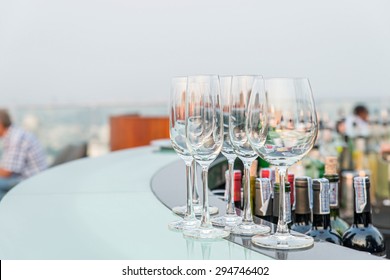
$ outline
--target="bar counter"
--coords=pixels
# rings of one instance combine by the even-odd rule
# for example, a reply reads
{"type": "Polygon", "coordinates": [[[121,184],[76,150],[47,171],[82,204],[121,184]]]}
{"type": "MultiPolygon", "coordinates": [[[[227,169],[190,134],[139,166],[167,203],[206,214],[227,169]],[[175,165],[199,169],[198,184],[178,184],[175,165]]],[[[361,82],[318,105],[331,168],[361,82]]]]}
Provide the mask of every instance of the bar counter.
{"type": "MultiPolygon", "coordinates": [[[[204,242],[184,239],[181,233],[169,231],[167,226],[169,222],[178,219],[169,209],[173,206],[185,204],[185,181],[184,162],[173,152],[165,152],[149,146],[114,152],[102,157],[77,160],[48,170],[17,185],[0,201],[0,259],[93,259],[224,259],[380,259],[365,253],[352,250],[325,242],[315,243],[314,247],[308,250],[289,252],[265,250],[253,246],[248,238],[232,236],[226,240],[214,242],[204,242]]],[[[219,207],[221,214],[224,210],[224,202],[212,194],[209,203],[219,207]]]]}

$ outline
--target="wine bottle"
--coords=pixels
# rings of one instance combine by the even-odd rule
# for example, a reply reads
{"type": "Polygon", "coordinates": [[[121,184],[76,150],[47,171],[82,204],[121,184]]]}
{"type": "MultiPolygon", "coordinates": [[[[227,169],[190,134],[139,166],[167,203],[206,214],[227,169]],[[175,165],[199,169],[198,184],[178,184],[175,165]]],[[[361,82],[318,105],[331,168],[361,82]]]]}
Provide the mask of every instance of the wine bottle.
{"type": "MultiPolygon", "coordinates": [[[[273,201],[272,222],[276,224],[278,223],[279,213],[279,198],[280,184],[275,182],[274,187],[273,197],[273,201]]],[[[286,217],[286,221],[289,228],[290,228],[292,224],[291,213],[290,192],[290,184],[287,182],[285,182],[285,201],[286,217]]]]}
{"type": "Polygon", "coordinates": [[[371,207],[370,198],[370,181],[368,177],[355,177],[353,182],[354,194],[354,216],[353,223],[349,229],[343,234],[343,245],[347,247],[362,251],[365,251],[378,256],[385,256],[386,253],[384,239],[382,235],[377,228],[372,225],[371,207]]]}
{"type": "Polygon", "coordinates": [[[340,245],[342,244],[342,240],[340,236],[337,232],[332,229],[330,221],[330,211],[329,200],[330,196],[329,189],[329,181],[324,178],[319,179],[314,179],[312,183],[313,193],[313,214],[312,229],[306,234],[314,238],[315,241],[325,241],[333,243],[340,245]]]}
{"type": "Polygon", "coordinates": [[[272,215],[272,204],[271,191],[272,193],[271,186],[271,182],[269,178],[257,178],[256,181],[255,204],[254,202],[255,207],[254,212],[255,216],[268,221],[271,221],[272,215]]]}
{"type": "Polygon", "coordinates": [[[325,171],[324,178],[328,179],[329,183],[330,191],[330,202],[329,200],[330,208],[330,214],[331,226],[341,237],[345,231],[350,227],[344,220],[340,218],[339,203],[339,176],[337,172],[337,164],[338,160],[337,157],[327,157],[325,160],[325,171]]]}
{"type": "Polygon", "coordinates": [[[291,227],[292,230],[302,233],[305,233],[311,230],[312,225],[311,220],[310,197],[309,191],[310,187],[310,177],[296,177],[295,180],[295,208],[294,221],[291,227]]]}

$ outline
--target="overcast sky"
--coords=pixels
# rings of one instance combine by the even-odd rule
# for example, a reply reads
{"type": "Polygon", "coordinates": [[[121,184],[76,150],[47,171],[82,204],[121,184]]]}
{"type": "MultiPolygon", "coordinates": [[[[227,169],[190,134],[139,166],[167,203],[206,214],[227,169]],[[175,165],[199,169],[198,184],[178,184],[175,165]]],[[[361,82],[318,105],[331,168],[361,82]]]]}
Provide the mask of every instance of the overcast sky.
{"type": "Polygon", "coordinates": [[[323,1],[301,0],[287,1],[235,0],[0,0],[0,107],[31,104],[93,103],[112,102],[164,102],[168,100],[171,76],[204,73],[229,74],[262,74],[268,76],[306,76],[310,78],[316,99],[327,98],[349,98],[360,99],[368,96],[383,99],[390,96],[390,1],[384,0],[356,1],[331,0],[323,1]]]}

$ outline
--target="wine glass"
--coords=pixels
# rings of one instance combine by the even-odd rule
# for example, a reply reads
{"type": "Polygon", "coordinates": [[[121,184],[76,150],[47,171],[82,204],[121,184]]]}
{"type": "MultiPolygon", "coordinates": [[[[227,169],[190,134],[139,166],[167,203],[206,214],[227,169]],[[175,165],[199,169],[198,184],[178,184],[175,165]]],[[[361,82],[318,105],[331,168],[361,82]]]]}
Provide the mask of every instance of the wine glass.
{"type": "Polygon", "coordinates": [[[223,139],[223,131],[222,108],[220,93],[220,85],[218,76],[189,76],[187,85],[186,128],[186,137],[187,145],[191,154],[196,161],[202,168],[203,194],[203,212],[200,226],[194,229],[182,231],[185,237],[210,240],[223,238],[228,236],[230,232],[219,229],[213,227],[210,218],[208,199],[208,170],[210,165],[216,158],[221,151],[223,139]]]}
{"type": "Polygon", "coordinates": [[[223,227],[228,226],[233,227],[242,222],[242,218],[236,214],[234,202],[234,163],[237,156],[234,152],[230,141],[229,132],[229,103],[231,86],[232,76],[221,76],[220,79],[221,96],[223,107],[223,137],[222,154],[227,158],[228,162],[228,179],[225,185],[227,196],[226,194],[227,200],[226,211],[224,216],[214,217],[211,221],[213,225],[223,227]]]}
{"type": "Polygon", "coordinates": [[[249,110],[249,114],[247,122],[247,132],[251,145],[258,155],[271,164],[277,167],[280,180],[279,216],[276,233],[268,236],[255,236],[251,238],[254,244],[262,247],[280,249],[296,249],[309,247],[313,245],[314,241],[311,237],[303,235],[294,235],[290,233],[286,223],[285,184],[285,180],[287,168],[303,158],[312,148],[316,139],[318,131],[317,115],[310,85],[308,79],[302,78],[282,78],[264,79],[257,78],[255,81],[250,101],[249,110]]]}
{"type": "Polygon", "coordinates": [[[185,228],[195,227],[199,225],[200,221],[196,219],[193,207],[191,175],[191,169],[193,158],[188,149],[186,141],[186,134],[185,130],[186,120],[186,116],[185,112],[187,93],[186,95],[187,77],[177,77],[172,79],[171,85],[170,106],[170,116],[169,120],[170,134],[170,138],[172,146],[180,158],[184,160],[186,167],[187,200],[186,211],[184,214],[184,219],[178,221],[172,222],[168,225],[171,230],[182,230],[185,228]]]}
{"type": "Polygon", "coordinates": [[[255,76],[233,76],[232,80],[229,104],[229,137],[235,154],[240,158],[244,165],[244,174],[245,178],[244,191],[244,207],[242,215],[242,222],[231,229],[233,234],[250,236],[256,234],[262,234],[270,232],[270,227],[256,224],[253,221],[250,192],[250,168],[252,163],[258,156],[250,145],[246,132],[246,122],[248,110],[249,99],[251,95],[252,87],[255,76]]]}

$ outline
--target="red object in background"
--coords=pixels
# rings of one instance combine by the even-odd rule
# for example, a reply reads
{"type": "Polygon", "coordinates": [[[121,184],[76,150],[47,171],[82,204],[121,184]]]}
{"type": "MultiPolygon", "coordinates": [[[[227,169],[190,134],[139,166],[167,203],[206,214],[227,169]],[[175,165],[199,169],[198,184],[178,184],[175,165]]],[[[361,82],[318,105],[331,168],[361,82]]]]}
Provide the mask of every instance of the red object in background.
{"type": "Polygon", "coordinates": [[[271,182],[271,186],[272,184],[272,187],[275,182],[275,169],[271,168],[262,168],[261,171],[260,177],[263,178],[269,178],[271,182]]]}
{"type": "Polygon", "coordinates": [[[234,170],[234,200],[235,206],[241,208],[241,198],[242,178],[242,174],[240,170],[234,170]]]}
{"type": "Polygon", "coordinates": [[[294,174],[288,174],[288,181],[290,184],[290,198],[291,206],[295,205],[294,204],[295,198],[295,193],[294,178],[295,178],[294,174]]]}

